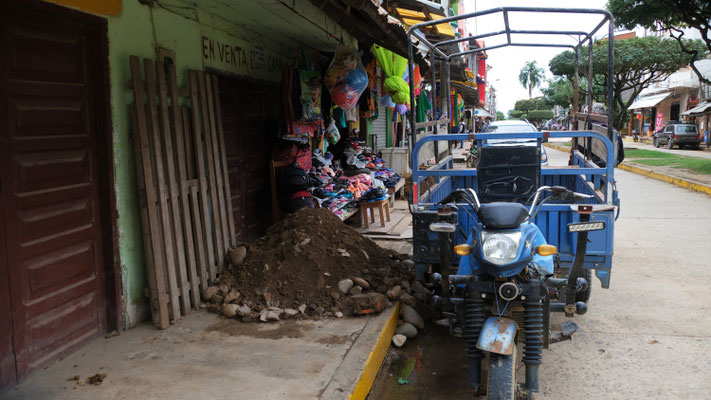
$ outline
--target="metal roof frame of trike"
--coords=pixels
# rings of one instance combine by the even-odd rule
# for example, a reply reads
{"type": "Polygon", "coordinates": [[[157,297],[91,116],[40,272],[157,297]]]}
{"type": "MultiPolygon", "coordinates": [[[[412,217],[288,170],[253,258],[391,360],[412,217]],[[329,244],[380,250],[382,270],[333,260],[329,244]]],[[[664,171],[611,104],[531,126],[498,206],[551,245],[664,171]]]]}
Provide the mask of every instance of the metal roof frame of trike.
{"type": "MultiPolygon", "coordinates": [[[[560,47],[573,49],[575,54],[575,62],[574,83],[575,89],[574,104],[575,112],[578,112],[578,52],[586,41],[589,42],[587,75],[588,80],[592,80],[592,48],[593,36],[608,22],[608,39],[614,38],[614,19],[611,13],[605,10],[595,9],[571,8],[511,7],[500,7],[491,9],[474,12],[421,23],[411,26],[407,32],[408,49],[410,76],[414,76],[414,61],[413,36],[430,50],[433,82],[435,77],[435,55],[445,61],[445,73],[442,82],[446,85],[446,91],[449,92],[449,61],[454,58],[510,46],[523,47],[560,47]],[[576,31],[534,30],[512,30],[509,23],[509,14],[518,12],[539,13],[598,14],[604,17],[591,32],[576,31]],[[496,13],[503,15],[505,29],[503,30],[432,43],[419,33],[419,29],[435,24],[461,21],[496,13]],[[440,47],[461,42],[506,34],[507,42],[503,44],[469,50],[450,54],[446,54],[440,47]],[[512,41],[511,34],[574,35],[578,35],[578,41],[577,45],[557,43],[518,43],[512,41]]],[[[614,40],[607,40],[608,49],[607,94],[607,135],[614,144],[613,127],[613,104],[614,40]]],[[[414,113],[410,113],[410,150],[414,145],[415,135],[417,130],[414,113]]],[[[410,104],[415,104],[414,87],[414,79],[409,81],[410,89],[410,104]]],[[[592,105],[592,97],[588,91],[587,102],[589,111],[592,105]]]]}

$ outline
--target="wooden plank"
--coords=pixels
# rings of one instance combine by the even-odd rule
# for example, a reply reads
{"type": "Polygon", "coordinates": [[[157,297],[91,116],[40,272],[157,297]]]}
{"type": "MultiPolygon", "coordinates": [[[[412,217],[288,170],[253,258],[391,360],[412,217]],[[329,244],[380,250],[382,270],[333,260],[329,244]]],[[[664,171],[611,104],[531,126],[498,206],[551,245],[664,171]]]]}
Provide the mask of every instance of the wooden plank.
{"type": "MultiPolygon", "coordinates": [[[[216,193],[219,208],[218,213],[220,220],[218,233],[221,237],[223,245],[221,248],[222,252],[219,260],[224,260],[227,247],[229,247],[229,233],[227,219],[227,215],[224,192],[224,183],[223,179],[221,158],[220,154],[224,149],[224,144],[221,149],[218,143],[218,132],[218,122],[218,116],[221,121],[221,110],[216,107],[218,101],[214,94],[212,76],[205,73],[205,79],[208,102],[208,107],[210,119],[210,128],[211,153],[208,149],[208,158],[212,156],[214,165],[213,168],[215,173],[216,193]]],[[[218,267],[218,272],[221,272],[222,263],[218,267]]]]}
{"type": "Polygon", "coordinates": [[[176,274],[178,280],[180,296],[183,314],[188,315],[191,309],[190,296],[190,283],[187,276],[187,266],[185,254],[185,244],[181,217],[179,189],[176,178],[175,157],[173,150],[173,139],[174,133],[172,128],[168,106],[168,96],[165,70],[162,63],[158,63],[157,72],[158,92],[159,98],[159,105],[162,122],[161,126],[162,130],[162,142],[165,147],[165,155],[164,160],[168,178],[167,185],[169,193],[169,205],[171,213],[171,219],[173,230],[174,251],[176,252],[177,264],[173,267],[177,269],[176,274]]]}
{"type": "Polygon", "coordinates": [[[231,188],[229,178],[229,172],[227,164],[225,143],[221,112],[221,106],[219,92],[219,84],[217,76],[213,76],[213,82],[215,102],[215,106],[217,111],[218,145],[222,168],[223,175],[224,199],[225,197],[228,229],[228,238],[227,245],[232,246],[236,245],[236,235],[232,203],[231,188]]]}
{"type": "Polygon", "coordinates": [[[207,159],[207,182],[209,187],[210,201],[210,208],[212,212],[212,228],[206,238],[213,242],[214,246],[213,250],[216,258],[217,264],[210,265],[210,274],[211,280],[215,278],[219,269],[222,265],[224,261],[224,249],[221,232],[221,222],[219,214],[219,205],[217,197],[217,186],[215,178],[214,163],[212,150],[211,129],[211,125],[214,126],[214,121],[211,122],[210,113],[208,107],[209,100],[206,89],[204,75],[202,72],[198,72],[197,76],[200,95],[200,105],[202,110],[203,122],[203,130],[205,142],[205,152],[203,153],[207,159]]]}
{"type": "MultiPolygon", "coordinates": [[[[132,104],[130,109],[132,128],[132,139],[134,150],[134,156],[139,197],[142,231],[144,246],[146,266],[146,273],[149,284],[149,293],[151,317],[152,321],[156,326],[160,326],[161,317],[160,312],[160,305],[156,281],[156,274],[151,241],[151,233],[149,227],[150,222],[148,214],[148,206],[146,202],[145,184],[143,174],[141,150],[140,145],[139,128],[136,105],[132,104]]],[[[165,308],[167,321],[167,303],[165,308]]]]}
{"type": "MultiPolygon", "coordinates": [[[[150,238],[150,244],[146,243],[146,258],[147,268],[152,268],[155,279],[155,296],[158,302],[158,326],[162,329],[168,328],[170,320],[168,309],[169,298],[166,292],[166,282],[164,273],[165,269],[162,257],[149,249],[161,249],[161,244],[159,235],[160,229],[156,207],[156,194],[153,182],[153,168],[151,162],[151,156],[148,131],[148,125],[144,103],[144,93],[143,86],[138,82],[141,76],[139,58],[135,56],[130,56],[130,66],[133,82],[134,102],[140,106],[135,107],[136,111],[136,122],[137,130],[133,133],[138,135],[140,152],[136,153],[137,159],[137,173],[147,178],[141,179],[145,188],[145,197],[149,228],[151,233],[150,238]]],[[[148,237],[144,237],[144,241],[148,241],[148,237]]]]}
{"type": "MultiPolygon", "coordinates": [[[[191,226],[193,230],[192,234],[194,247],[197,252],[196,265],[197,280],[201,289],[200,294],[209,286],[209,277],[205,270],[207,266],[207,261],[205,251],[204,242],[200,217],[198,195],[198,181],[195,179],[185,180],[184,185],[189,203],[188,211],[190,218],[191,226]]],[[[190,140],[191,132],[190,111],[188,107],[182,107],[184,134],[187,144],[190,140]]]]}
{"type": "Polygon", "coordinates": [[[201,226],[202,228],[202,241],[200,241],[200,245],[205,247],[207,259],[208,282],[212,283],[215,273],[215,262],[214,249],[211,232],[211,220],[207,195],[208,191],[207,185],[203,147],[202,130],[202,125],[200,122],[201,108],[198,96],[199,91],[198,80],[199,71],[189,70],[191,106],[193,131],[193,137],[197,168],[197,177],[201,204],[198,206],[202,216],[201,226]]]}
{"type": "Polygon", "coordinates": [[[168,281],[168,287],[171,301],[172,317],[173,320],[179,320],[181,315],[179,301],[179,293],[175,265],[175,257],[174,246],[171,232],[172,232],[170,212],[168,205],[168,194],[164,185],[165,179],[160,130],[157,111],[155,70],[153,61],[149,59],[144,59],[144,67],[146,76],[149,110],[148,114],[151,128],[151,137],[153,141],[154,160],[156,173],[156,178],[155,185],[157,188],[160,212],[163,234],[163,247],[154,248],[157,254],[163,248],[168,281]]]}
{"type": "Polygon", "coordinates": [[[179,192],[183,229],[182,233],[185,246],[187,273],[189,282],[191,299],[194,307],[198,308],[200,304],[200,294],[199,283],[197,275],[197,263],[195,257],[195,250],[194,246],[192,225],[190,216],[189,191],[187,184],[188,179],[184,143],[184,129],[183,120],[184,116],[179,104],[177,78],[174,64],[170,63],[168,71],[168,79],[171,101],[171,108],[173,116],[174,128],[174,138],[176,149],[176,156],[178,167],[178,175],[177,179],[179,192]]]}

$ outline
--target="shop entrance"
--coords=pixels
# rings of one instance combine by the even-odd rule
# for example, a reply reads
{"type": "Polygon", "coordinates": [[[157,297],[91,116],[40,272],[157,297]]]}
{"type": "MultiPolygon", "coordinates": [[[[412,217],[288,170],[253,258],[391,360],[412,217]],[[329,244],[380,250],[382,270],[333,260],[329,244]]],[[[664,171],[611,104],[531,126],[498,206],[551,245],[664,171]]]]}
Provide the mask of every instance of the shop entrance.
{"type": "Polygon", "coordinates": [[[221,77],[219,82],[220,88],[220,99],[233,211],[237,244],[253,241],[263,235],[271,220],[270,211],[271,207],[269,187],[269,165],[270,153],[279,128],[279,117],[283,112],[281,108],[281,92],[278,85],[230,77],[221,77]]]}
{"type": "Polygon", "coordinates": [[[102,212],[111,207],[100,202],[99,166],[111,160],[97,155],[97,136],[106,135],[105,93],[104,88],[105,54],[97,49],[105,48],[106,32],[101,20],[56,7],[32,2],[9,2],[0,0],[0,95],[0,388],[15,384],[29,373],[71,352],[105,331],[107,322],[103,252],[102,212]]]}

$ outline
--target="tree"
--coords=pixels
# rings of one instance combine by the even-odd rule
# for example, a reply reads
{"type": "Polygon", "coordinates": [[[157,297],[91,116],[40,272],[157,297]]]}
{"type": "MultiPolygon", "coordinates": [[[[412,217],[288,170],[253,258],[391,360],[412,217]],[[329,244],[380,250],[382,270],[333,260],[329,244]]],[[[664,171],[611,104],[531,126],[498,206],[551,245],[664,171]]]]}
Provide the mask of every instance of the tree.
{"type": "Polygon", "coordinates": [[[516,101],[514,109],[526,112],[534,110],[548,109],[552,107],[552,104],[547,102],[543,97],[537,97],[539,98],[528,99],[524,99],[516,101]]]}
{"type": "Polygon", "coordinates": [[[550,110],[533,110],[527,113],[527,119],[531,121],[540,121],[552,119],[554,116],[553,112],[550,110]]]}
{"type": "MultiPolygon", "coordinates": [[[[670,36],[678,42],[683,52],[695,59],[703,58],[696,47],[689,47],[685,44],[683,28],[687,27],[696,28],[700,33],[706,48],[706,52],[711,52],[711,3],[707,0],[608,0],[607,8],[615,17],[616,26],[633,29],[638,25],[656,31],[668,31],[670,36]]],[[[711,80],[704,78],[692,62],[691,67],[697,75],[701,81],[711,85],[711,80]]]]}
{"type": "Polygon", "coordinates": [[[509,110],[508,117],[508,119],[520,119],[524,118],[526,112],[525,111],[513,109],[514,110],[509,110]]]}
{"type": "Polygon", "coordinates": [[[534,87],[538,87],[542,82],[544,78],[544,70],[538,67],[536,61],[528,61],[521,70],[519,76],[519,80],[523,87],[528,89],[530,99],[532,96],[532,91],[534,87]]]}
{"type": "MultiPolygon", "coordinates": [[[[694,56],[685,53],[674,39],[649,36],[615,41],[614,52],[615,65],[613,71],[614,127],[620,129],[626,120],[628,108],[641,91],[656,81],[665,79],[682,67],[706,55],[704,43],[699,40],[683,40],[686,47],[696,49],[698,53],[694,56]],[[623,97],[623,92],[630,95],[623,97]]],[[[607,77],[607,44],[596,41],[593,45],[593,98],[606,104],[607,77]]],[[[556,76],[567,78],[569,82],[573,82],[574,68],[574,52],[566,51],[555,56],[549,63],[551,72],[556,76]]],[[[588,49],[586,45],[579,52],[579,76],[584,79],[586,72],[588,49]]]]}
{"type": "MultiPolygon", "coordinates": [[[[558,77],[553,79],[548,80],[548,85],[544,88],[542,88],[542,93],[544,94],[544,98],[548,103],[566,108],[570,107],[574,103],[573,99],[574,95],[574,91],[573,84],[568,80],[562,77],[558,77]]],[[[579,90],[579,101],[581,101],[585,98],[580,94],[584,90],[579,90]]]]}
{"type": "Polygon", "coordinates": [[[497,111],[496,114],[496,120],[502,120],[506,119],[506,118],[503,112],[499,111],[497,111]]]}

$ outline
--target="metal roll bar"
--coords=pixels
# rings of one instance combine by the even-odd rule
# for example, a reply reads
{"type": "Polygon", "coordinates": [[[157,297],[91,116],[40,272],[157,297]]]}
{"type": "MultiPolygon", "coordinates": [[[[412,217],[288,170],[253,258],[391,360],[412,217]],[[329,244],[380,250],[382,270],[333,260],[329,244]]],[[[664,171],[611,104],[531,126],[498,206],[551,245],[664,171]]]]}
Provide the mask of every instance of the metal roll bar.
{"type": "MultiPolygon", "coordinates": [[[[589,43],[589,59],[587,75],[590,82],[592,75],[592,51],[593,35],[597,32],[607,23],[608,29],[607,113],[607,137],[613,146],[616,140],[613,131],[613,112],[614,108],[613,89],[614,57],[614,17],[606,10],[578,8],[506,7],[500,7],[419,23],[410,27],[407,32],[408,45],[409,71],[410,76],[414,76],[414,60],[413,37],[426,46],[432,53],[432,62],[433,92],[435,85],[434,79],[436,66],[434,60],[435,52],[444,62],[441,90],[449,92],[449,61],[454,58],[510,46],[517,47],[535,47],[572,48],[575,54],[574,99],[575,112],[578,113],[578,51],[585,42],[589,43]],[[602,14],[603,18],[591,32],[576,31],[536,30],[514,30],[510,28],[508,14],[516,12],[591,14],[602,14]],[[441,41],[432,44],[422,33],[420,29],[434,25],[465,20],[496,13],[502,13],[506,29],[477,35],[441,41]],[[507,41],[503,44],[448,54],[444,52],[440,47],[476,39],[506,34],[507,41]],[[521,43],[512,41],[511,34],[527,34],[578,35],[577,44],[567,44],[521,43]]],[[[416,162],[415,142],[417,129],[416,127],[415,112],[410,112],[410,131],[409,146],[411,153],[410,165],[414,171],[417,167],[416,162]]],[[[410,78],[410,103],[413,108],[415,103],[414,86],[414,80],[410,78]]],[[[589,89],[586,100],[589,113],[592,105],[592,97],[589,89]]],[[[449,99],[445,105],[449,106],[449,99]]],[[[448,95],[442,97],[448,99],[448,95]]]]}

